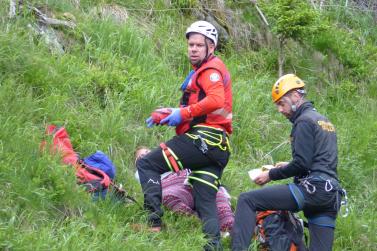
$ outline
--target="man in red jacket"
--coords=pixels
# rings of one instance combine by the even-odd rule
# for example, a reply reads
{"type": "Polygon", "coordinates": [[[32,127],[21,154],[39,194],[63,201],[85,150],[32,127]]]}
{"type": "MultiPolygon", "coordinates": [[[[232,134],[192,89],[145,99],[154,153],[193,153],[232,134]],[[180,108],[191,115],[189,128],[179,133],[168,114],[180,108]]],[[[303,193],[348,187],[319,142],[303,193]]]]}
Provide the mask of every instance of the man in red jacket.
{"type": "MultiPolygon", "coordinates": [[[[218,40],[218,34],[216,28],[211,24],[205,21],[196,21],[186,30],[186,36],[188,43],[188,56],[194,70],[187,77],[181,87],[183,93],[179,108],[168,108],[171,114],[157,123],[162,125],[175,126],[177,135],[137,161],[136,165],[138,169],[140,180],[144,195],[144,208],[149,211],[149,222],[153,230],[157,231],[161,230],[163,212],[161,208],[161,183],[160,174],[169,171],[177,172],[182,169],[189,168],[193,171],[188,179],[193,187],[193,191],[195,208],[203,224],[203,231],[208,239],[208,243],[204,250],[221,250],[219,221],[217,216],[216,197],[223,171],[228,162],[230,154],[228,135],[232,133],[232,95],[230,75],[224,64],[214,53],[218,40]]],[[[146,120],[149,128],[158,122],[151,117],[146,120]]]]}

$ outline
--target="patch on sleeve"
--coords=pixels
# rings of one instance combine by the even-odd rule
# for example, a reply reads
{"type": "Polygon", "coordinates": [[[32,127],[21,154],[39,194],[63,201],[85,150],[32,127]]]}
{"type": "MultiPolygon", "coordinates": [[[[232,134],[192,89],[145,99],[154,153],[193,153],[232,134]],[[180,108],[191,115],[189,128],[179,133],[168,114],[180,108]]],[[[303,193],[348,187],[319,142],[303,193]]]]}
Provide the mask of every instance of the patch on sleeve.
{"type": "Polygon", "coordinates": [[[220,80],[220,75],[219,74],[215,72],[216,73],[212,73],[210,76],[211,83],[212,82],[216,82],[220,80]]]}

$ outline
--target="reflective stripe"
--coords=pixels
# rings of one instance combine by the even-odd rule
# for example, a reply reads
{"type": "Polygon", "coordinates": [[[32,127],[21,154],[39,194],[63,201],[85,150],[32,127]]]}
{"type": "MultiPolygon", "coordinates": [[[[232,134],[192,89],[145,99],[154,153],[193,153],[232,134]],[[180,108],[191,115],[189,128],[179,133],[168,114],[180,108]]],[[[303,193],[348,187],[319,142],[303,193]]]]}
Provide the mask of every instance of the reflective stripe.
{"type": "Polygon", "coordinates": [[[170,163],[170,162],[167,157],[163,149],[162,152],[162,153],[165,160],[167,164],[171,171],[174,171],[170,163]]]}
{"type": "Polygon", "coordinates": [[[220,149],[224,151],[229,150],[230,152],[230,147],[228,135],[224,130],[219,128],[203,125],[195,125],[197,126],[193,126],[194,131],[191,133],[186,133],[186,135],[195,140],[199,139],[199,135],[203,137],[203,139],[208,145],[213,146],[219,147],[220,149]]]}
{"type": "Polygon", "coordinates": [[[317,216],[319,217],[308,218],[308,223],[320,226],[325,227],[335,228],[335,219],[331,217],[327,216],[317,216]]]}
{"type": "Polygon", "coordinates": [[[219,109],[218,109],[210,113],[211,114],[219,115],[225,118],[226,119],[230,119],[228,120],[232,119],[232,112],[228,112],[225,108],[221,108],[219,109]]]}
{"type": "Polygon", "coordinates": [[[217,191],[218,191],[218,187],[217,187],[213,184],[212,184],[209,182],[200,178],[199,178],[192,176],[187,177],[190,179],[196,180],[205,184],[212,187],[217,191]]]}
{"type": "Polygon", "coordinates": [[[298,188],[296,184],[288,184],[290,191],[294,198],[298,207],[298,210],[302,210],[304,206],[305,200],[304,196],[300,189],[298,188]]]}
{"type": "Polygon", "coordinates": [[[208,175],[213,177],[217,180],[218,180],[218,176],[212,173],[205,171],[192,171],[192,174],[196,174],[195,173],[208,175]]]}
{"type": "Polygon", "coordinates": [[[189,179],[193,179],[204,183],[218,190],[218,188],[221,184],[220,185],[220,180],[217,175],[207,171],[203,171],[197,170],[199,171],[192,171],[190,175],[189,174],[189,179]],[[211,180],[206,179],[205,180],[206,176],[211,180]]]}
{"type": "MultiPolygon", "coordinates": [[[[209,129],[218,131],[219,133],[223,133],[224,131],[223,129],[211,126],[206,125],[202,125],[203,124],[199,125],[196,125],[192,127],[195,128],[207,128],[209,129]]],[[[226,133],[227,135],[229,134],[227,133],[226,133]]]]}
{"type": "Polygon", "coordinates": [[[182,168],[183,170],[183,167],[177,156],[175,154],[171,149],[172,148],[167,147],[167,148],[172,155],[174,157],[178,164],[181,170],[182,168]]]}

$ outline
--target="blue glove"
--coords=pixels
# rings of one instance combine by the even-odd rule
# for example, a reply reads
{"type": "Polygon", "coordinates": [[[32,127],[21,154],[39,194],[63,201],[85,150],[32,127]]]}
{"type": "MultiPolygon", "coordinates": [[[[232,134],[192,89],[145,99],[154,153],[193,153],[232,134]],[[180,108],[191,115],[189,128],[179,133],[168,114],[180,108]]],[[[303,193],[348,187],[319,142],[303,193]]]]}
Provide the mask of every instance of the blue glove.
{"type": "Polygon", "coordinates": [[[179,108],[170,108],[172,112],[171,113],[170,115],[160,121],[160,125],[164,125],[162,124],[167,123],[168,126],[175,126],[179,125],[182,121],[181,113],[179,108]]]}
{"type": "Polygon", "coordinates": [[[152,118],[152,116],[148,117],[150,118],[147,118],[145,122],[146,122],[148,128],[150,128],[154,126],[155,124],[152,118]]]}

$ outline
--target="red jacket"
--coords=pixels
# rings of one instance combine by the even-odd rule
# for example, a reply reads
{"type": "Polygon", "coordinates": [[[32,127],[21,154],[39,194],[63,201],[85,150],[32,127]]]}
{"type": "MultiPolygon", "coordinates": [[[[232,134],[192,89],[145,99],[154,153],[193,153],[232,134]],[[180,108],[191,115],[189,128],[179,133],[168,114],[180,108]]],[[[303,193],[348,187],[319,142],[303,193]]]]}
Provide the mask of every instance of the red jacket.
{"type": "Polygon", "coordinates": [[[218,58],[212,55],[207,62],[203,64],[200,68],[194,69],[195,71],[183,93],[180,103],[181,110],[181,114],[183,122],[176,127],[176,134],[182,134],[188,131],[192,126],[200,124],[207,125],[226,130],[227,133],[232,133],[232,85],[229,73],[224,63],[218,58]]]}

